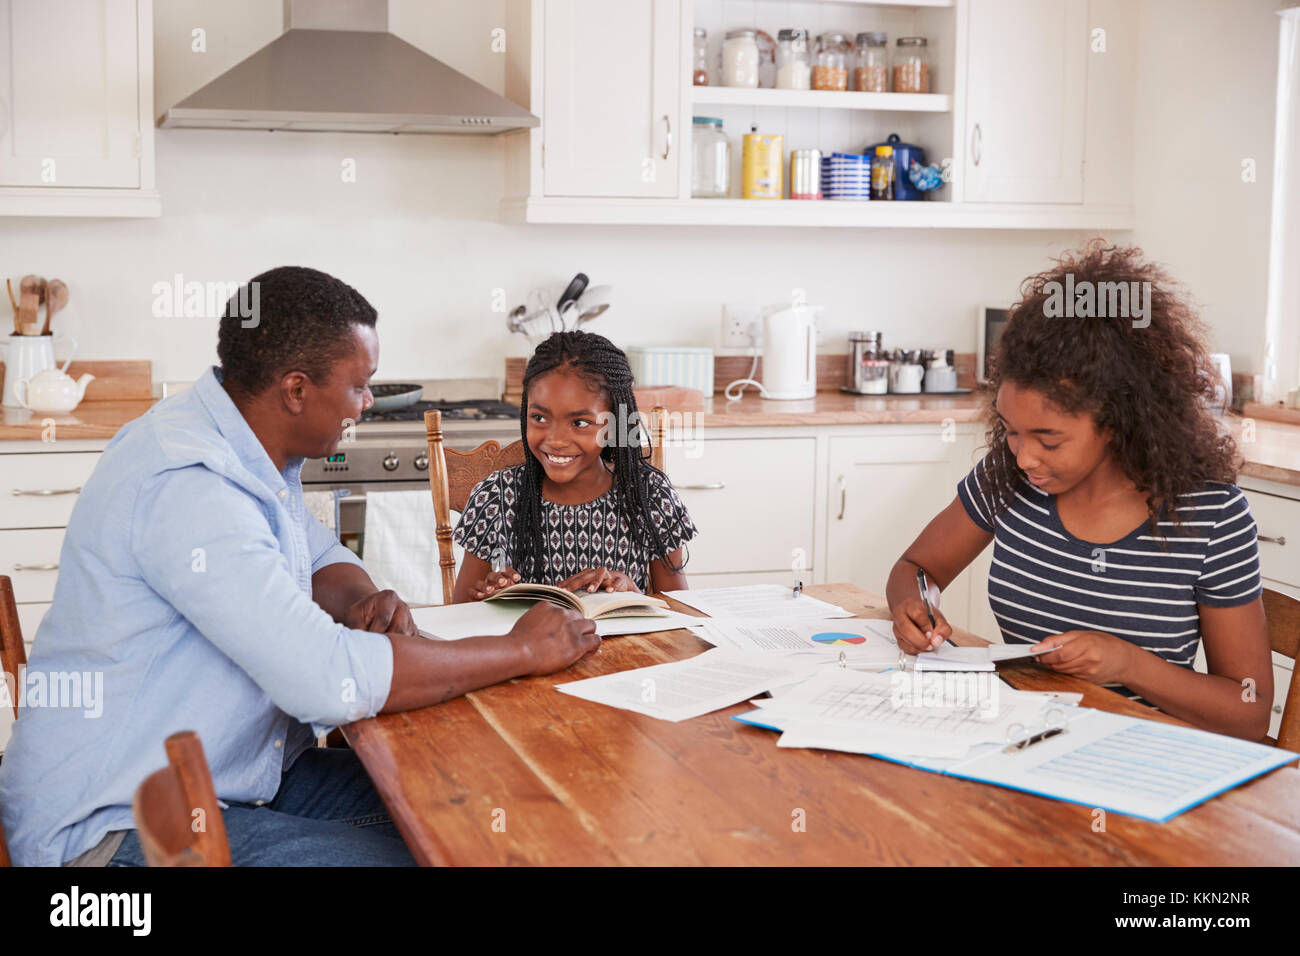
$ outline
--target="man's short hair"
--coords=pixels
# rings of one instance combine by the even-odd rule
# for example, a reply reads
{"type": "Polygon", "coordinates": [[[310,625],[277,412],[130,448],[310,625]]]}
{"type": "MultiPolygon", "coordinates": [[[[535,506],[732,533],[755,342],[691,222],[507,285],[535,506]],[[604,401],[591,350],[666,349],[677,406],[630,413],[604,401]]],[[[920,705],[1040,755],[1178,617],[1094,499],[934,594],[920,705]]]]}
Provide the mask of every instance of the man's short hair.
{"type": "Polygon", "coordinates": [[[318,384],[327,381],[334,363],[351,351],[356,325],[376,326],[377,312],[361,294],[342,281],[318,270],[296,266],[274,268],[257,276],[228,301],[220,321],[217,351],[224,383],[248,395],[257,395],[289,371],[301,371],[318,384]]]}

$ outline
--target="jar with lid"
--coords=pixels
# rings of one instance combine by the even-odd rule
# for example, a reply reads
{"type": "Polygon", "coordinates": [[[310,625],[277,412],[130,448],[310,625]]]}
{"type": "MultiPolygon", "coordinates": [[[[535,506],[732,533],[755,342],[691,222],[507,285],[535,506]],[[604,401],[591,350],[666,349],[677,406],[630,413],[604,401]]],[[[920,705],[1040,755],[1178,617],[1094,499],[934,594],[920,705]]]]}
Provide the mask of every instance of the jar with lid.
{"type": "Polygon", "coordinates": [[[929,93],[931,89],[931,71],[926,37],[900,37],[897,41],[892,72],[894,93],[929,93]]]}
{"type": "Polygon", "coordinates": [[[889,92],[889,76],[887,34],[883,32],[864,32],[857,35],[853,58],[852,89],[856,91],[869,92],[889,92]]]}
{"type": "Polygon", "coordinates": [[[849,45],[844,35],[837,33],[826,33],[818,36],[816,53],[812,73],[812,88],[816,90],[832,90],[843,91],[848,89],[848,73],[849,45]]]}
{"type": "Polygon", "coordinates": [[[696,27],[693,32],[694,39],[693,44],[693,86],[709,86],[709,75],[707,59],[707,29],[696,27]]]}
{"type": "Polygon", "coordinates": [[[808,31],[801,29],[781,29],[778,34],[778,42],[776,52],[776,89],[807,90],[811,88],[811,56],[808,39],[808,31]]]}
{"type": "Polygon", "coordinates": [[[757,88],[759,84],[759,52],[756,31],[751,29],[729,31],[724,35],[723,54],[722,85],[728,87],[757,88]]]}
{"type": "Polygon", "coordinates": [[[729,193],[731,162],[731,150],[729,140],[723,131],[721,118],[697,116],[693,118],[692,141],[692,198],[726,198],[729,193]]]}
{"type": "Polygon", "coordinates": [[[870,180],[871,184],[870,194],[872,200],[893,200],[895,196],[895,161],[893,147],[889,145],[876,146],[871,162],[870,180]]]}

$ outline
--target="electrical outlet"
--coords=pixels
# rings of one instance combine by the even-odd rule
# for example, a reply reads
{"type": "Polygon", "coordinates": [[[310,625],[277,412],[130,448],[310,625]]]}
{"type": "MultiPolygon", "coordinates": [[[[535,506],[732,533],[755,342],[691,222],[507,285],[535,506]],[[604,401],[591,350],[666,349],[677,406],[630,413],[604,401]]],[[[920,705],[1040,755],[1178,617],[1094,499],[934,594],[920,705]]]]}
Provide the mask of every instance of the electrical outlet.
{"type": "Polygon", "coordinates": [[[750,343],[755,348],[761,349],[763,344],[763,325],[762,321],[756,319],[749,322],[747,326],[746,333],[750,343]]]}
{"type": "Polygon", "coordinates": [[[751,330],[754,325],[758,325],[761,333],[761,324],[758,318],[760,309],[756,306],[737,304],[724,304],[722,308],[722,348],[727,349],[744,349],[752,346],[751,330]]]}

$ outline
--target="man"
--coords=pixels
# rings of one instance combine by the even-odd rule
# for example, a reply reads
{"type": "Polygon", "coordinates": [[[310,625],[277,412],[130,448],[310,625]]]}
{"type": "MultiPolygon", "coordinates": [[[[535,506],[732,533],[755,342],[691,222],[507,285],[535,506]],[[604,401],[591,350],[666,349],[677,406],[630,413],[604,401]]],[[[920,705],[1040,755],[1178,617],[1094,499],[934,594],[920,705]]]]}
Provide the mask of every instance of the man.
{"type": "Polygon", "coordinates": [[[377,366],[376,311],[354,288],[315,270],[285,266],[262,274],[226,307],[217,342],[220,367],[207,370],[190,391],[161,403],[115,436],[79,497],[67,528],[54,600],[34,643],[30,675],[76,674],[103,691],[93,707],[28,700],[0,768],[0,819],[16,864],[144,865],[130,805],[135,788],[164,761],[163,740],[177,730],[196,730],[204,746],[236,865],[408,865],[413,862],[355,754],[313,746],[330,727],[364,717],[434,704],[503,679],[560,670],[599,646],[592,622],[549,605],[532,608],[508,635],[439,643],[418,637],[407,606],[391,591],[377,591],[360,562],[305,510],[299,476],[303,459],[334,454],[345,428],[372,404],[368,383],[377,366]]]}

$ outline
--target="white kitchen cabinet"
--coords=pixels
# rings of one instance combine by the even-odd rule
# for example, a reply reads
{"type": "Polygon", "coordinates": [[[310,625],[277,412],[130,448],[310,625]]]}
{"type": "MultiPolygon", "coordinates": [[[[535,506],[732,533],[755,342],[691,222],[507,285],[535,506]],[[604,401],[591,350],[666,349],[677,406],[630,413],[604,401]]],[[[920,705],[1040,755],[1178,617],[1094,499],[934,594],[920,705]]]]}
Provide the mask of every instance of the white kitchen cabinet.
{"type": "Polygon", "coordinates": [[[973,202],[1083,203],[1088,35],[1088,0],[970,0],[970,23],[966,69],[965,156],[964,200],[973,202]]]}
{"type": "MultiPolygon", "coordinates": [[[[958,474],[957,442],[943,441],[938,426],[900,432],[884,427],[879,435],[830,438],[825,571],[827,581],[849,581],[882,593],[894,564],[929,521],[953,500],[958,474]]],[[[940,605],[953,623],[965,628],[969,619],[969,576],[963,574],[944,591],[940,605]]]]}
{"type": "Polygon", "coordinates": [[[1130,0],[927,0],[923,3],[817,0],[791,5],[760,0],[676,0],[661,21],[651,0],[601,4],[563,0],[506,0],[507,30],[530,39],[507,50],[506,95],[541,116],[541,129],[507,136],[504,217],[513,222],[572,224],[1040,229],[1108,230],[1133,228],[1133,91],[1136,87],[1137,10],[1130,0]],[[734,181],[740,165],[742,138],[752,125],[785,136],[785,149],[859,150],[895,132],[953,174],[928,201],[862,203],[736,199],[705,199],[691,199],[690,127],[693,115],[720,117],[732,144],[734,181]],[[692,81],[692,32],[696,26],[708,29],[711,60],[727,28],[756,27],[770,33],[796,24],[813,32],[871,30],[928,38],[932,64],[931,95],[694,87],[692,81]],[[676,75],[665,80],[656,59],[669,48],[657,29],[677,13],[676,75]],[[604,62],[626,36],[647,39],[618,71],[604,62]],[[673,128],[668,188],[661,165],[668,124],[673,128]],[[645,111],[653,101],[653,138],[647,146],[645,111]]]}
{"type": "Polygon", "coordinates": [[[677,197],[679,158],[689,139],[680,125],[678,102],[680,63],[681,0],[544,0],[542,29],[545,42],[542,163],[545,195],[559,197],[677,197]]]}
{"type": "MultiPolygon", "coordinates": [[[[785,581],[797,560],[810,573],[813,565],[816,438],[808,437],[748,439],[726,438],[704,440],[693,458],[688,447],[672,446],[665,449],[665,469],[701,534],[689,544],[689,561],[684,571],[694,586],[699,575],[781,572],[785,581]]],[[[753,577],[750,583],[764,583],[753,577]]]]}
{"type": "Polygon", "coordinates": [[[0,215],[159,215],[158,198],[154,188],[152,103],[152,8],[149,0],[0,0],[0,49],[6,69],[0,69],[0,215]]]}
{"type": "MultiPolygon", "coordinates": [[[[1261,575],[1264,587],[1300,600],[1300,488],[1273,482],[1243,478],[1239,480],[1257,527],[1261,575]]],[[[1273,652],[1274,696],[1269,734],[1276,737],[1296,662],[1273,652]]]]}

